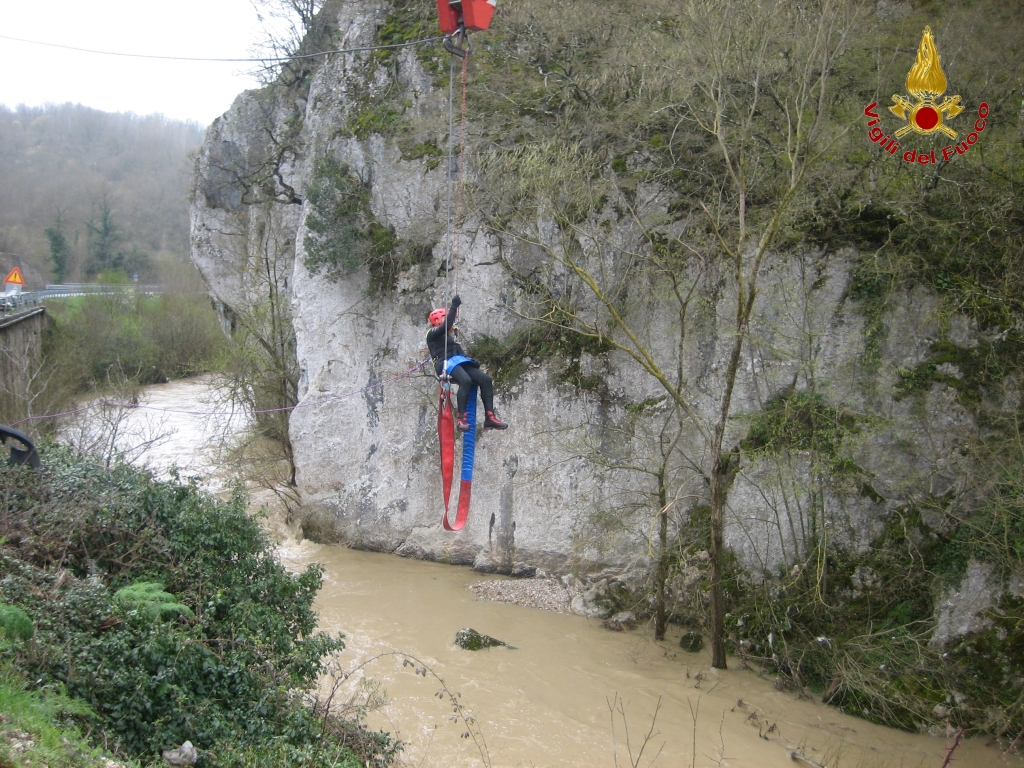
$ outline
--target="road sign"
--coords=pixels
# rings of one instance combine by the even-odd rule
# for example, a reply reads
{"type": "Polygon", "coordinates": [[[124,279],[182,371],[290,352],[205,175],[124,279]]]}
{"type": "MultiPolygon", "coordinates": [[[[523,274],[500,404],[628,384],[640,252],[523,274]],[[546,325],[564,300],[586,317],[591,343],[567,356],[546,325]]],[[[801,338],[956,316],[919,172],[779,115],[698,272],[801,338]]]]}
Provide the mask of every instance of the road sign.
{"type": "Polygon", "coordinates": [[[4,280],[4,284],[13,284],[21,286],[24,286],[24,280],[19,268],[15,266],[6,277],[4,280]]]}

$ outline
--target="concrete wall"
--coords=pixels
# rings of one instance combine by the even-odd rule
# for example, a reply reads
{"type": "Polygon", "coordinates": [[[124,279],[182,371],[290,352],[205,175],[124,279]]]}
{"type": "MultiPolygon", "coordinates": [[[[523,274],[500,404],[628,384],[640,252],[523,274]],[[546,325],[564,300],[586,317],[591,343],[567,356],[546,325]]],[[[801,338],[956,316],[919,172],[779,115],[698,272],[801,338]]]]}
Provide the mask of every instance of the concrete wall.
{"type": "Polygon", "coordinates": [[[41,356],[42,335],[47,319],[44,307],[35,307],[0,318],[0,423],[9,424],[28,415],[27,398],[31,389],[32,377],[36,372],[41,356]]]}

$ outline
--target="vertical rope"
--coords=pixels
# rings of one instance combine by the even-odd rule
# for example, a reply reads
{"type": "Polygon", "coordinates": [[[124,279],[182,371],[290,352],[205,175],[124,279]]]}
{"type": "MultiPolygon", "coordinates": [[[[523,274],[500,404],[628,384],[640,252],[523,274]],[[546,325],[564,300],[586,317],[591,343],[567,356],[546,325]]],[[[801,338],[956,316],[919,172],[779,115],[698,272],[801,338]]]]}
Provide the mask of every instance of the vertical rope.
{"type": "MultiPolygon", "coordinates": [[[[462,57],[460,134],[458,172],[458,192],[455,219],[454,280],[454,293],[458,295],[458,285],[461,244],[464,181],[464,166],[466,135],[468,56],[462,57]]],[[[449,273],[452,262],[452,251],[451,170],[454,157],[454,59],[450,59],[449,102],[448,165],[446,189],[446,251],[445,274],[445,305],[449,306],[452,293],[452,284],[449,273]]],[[[448,334],[445,333],[445,360],[448,360],[448,334]]]]}
{"type": "MultiPolygon", "coordinates": [[[[449,103],[448,162],[446,172],[446,244],[445,267],[445,307],[450,306],[451,292],[451,282],[449,274],[452,258],[452,228],[451,191],[452,187],[451,178],[452,164],[454,157],[454,131],[453,126],[455,66],[453,57],[450,61],[449,90],[449,103]]],[[[445,333],[445,360],[448,360],[448,334],[445,333]]]]}
{"type": "Polygon", "coordinates": [[[467,88],[468,54],[462,60],[461,87],[462,85],[461,107],[460,146],[458,173],[458,192],[456,214],[456,240],[455,263],[455,292],[458,292],[459,267],[461,244],[464,179],[464,164],[466,137],[467,88]]]}

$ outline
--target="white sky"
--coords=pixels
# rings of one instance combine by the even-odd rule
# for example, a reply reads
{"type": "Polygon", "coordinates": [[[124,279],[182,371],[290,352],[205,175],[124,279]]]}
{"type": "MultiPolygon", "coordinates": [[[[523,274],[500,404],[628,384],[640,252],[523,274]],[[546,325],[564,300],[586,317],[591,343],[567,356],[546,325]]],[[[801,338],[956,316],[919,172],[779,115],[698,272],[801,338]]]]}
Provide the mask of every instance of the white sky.
{"type": "MultiPolygon", "coordinates": [[[[161,113],[171,118],[193,120],[204,126],[228,109],[237,93],[259,85],[246,71],[252,65],[241,63],[209,63],[161,61],[106,56],[62,50],[0,39],[0,103],[9,106],[72,102],[110,112],[161,113]]],[[[261,38],[261,25],[249,0],[176,0],[169,2],[141,0],[0,0],[0,35],[93,49],[129,53],[220,58],[251,57],[250,46],[261,38]]]]}

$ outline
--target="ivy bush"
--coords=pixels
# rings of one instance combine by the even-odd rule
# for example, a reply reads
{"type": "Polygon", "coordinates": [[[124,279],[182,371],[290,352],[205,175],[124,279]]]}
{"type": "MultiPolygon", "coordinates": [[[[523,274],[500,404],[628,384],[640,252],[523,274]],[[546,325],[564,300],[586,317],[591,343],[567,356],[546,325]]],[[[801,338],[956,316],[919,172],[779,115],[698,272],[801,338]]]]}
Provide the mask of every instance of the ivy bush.
{"type": "Polygon", "coordinates": [[[307,234],[304,241],[306,254],[304,264],[312,274],[322,274],[330,280],[338,280],[365,268],[370,272],[369,293],[382,293],[393,289],[400,274],[412,266],[429,261],[432,255],[432,245],[415,245],[401,241],[392,229],[384,226],[374,218],[369,203],[369,186],[352,173],[348,167],[328,156],[317,162],[307,192],[310,209],[306,219],[307,234]]]}
{"type": "MultiPolygon", "coordinates": [[[[314,716],[302,696],[312,691],[329,655],[345,648],[342,638],[318,632],[312,604],[323,579],[318,565],[294,576],[275,560],[266,536],[246,510],[246,498],[238,491],[224,503],[201,491],[192,480],[156,481],[147,473],[121,464],[107,471],[59,446],[44,448],[42,477],[22,467],[0,467],[4,490],[0,510],[0,600],[23,611],[36,622],[32,647],[15,658],[36,685],[62,684],[69,695],[86,703],[99,717],[87,725],[90,736],[131,757],[146,760],[189,739],[202,752],[204,765],[387,765],[400,747],[385,734],[368,734],[362,726],[314,716]]],[[[12,648],[0,653],[15,659],[12,648]]]]}
{"type": "Polygon", "coordinates": [[[477,360],[489,370],[497,386],[511,386],[529,369],[529,361],[540,363],[558,356],[563,357],[568,365],[558,374],[558,382],[572,385],[582,390],[596,391],[602,387],[600,377],[583,375],[581,368],[581,356],[585,353],[596,356],[611,352],[612,346],[607,342],[554,326],[537,324],[521,328],[501,340],[483,333],[468,346],[469,355],[477,360]]]}

